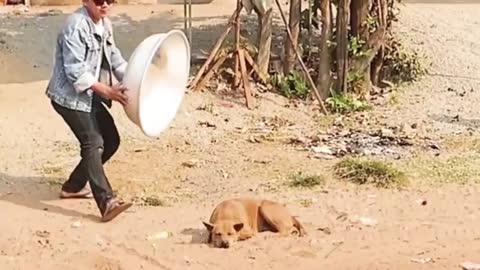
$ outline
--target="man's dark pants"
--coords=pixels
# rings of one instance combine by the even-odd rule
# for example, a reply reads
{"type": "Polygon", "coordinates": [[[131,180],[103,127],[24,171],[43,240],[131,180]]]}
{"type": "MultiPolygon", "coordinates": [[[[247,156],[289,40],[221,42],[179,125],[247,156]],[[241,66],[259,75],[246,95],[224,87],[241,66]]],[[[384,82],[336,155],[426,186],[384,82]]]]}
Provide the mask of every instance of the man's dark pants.
{"type": "Polygon", "coordinates": [[[59,113],[73,132],[80,144],[81,150],[80,152],[81,160],[71,174],[68,180],[62,185],[62,190],[73,193],[78,192],[89,182],[96,202],[102,214],[104,213],[107,201],[113,197],[112,189],[104,171],[103,164],[107,162],[118,149],[120,142],[120,138],[113,119],[98,97],[94,95],[91,113],[73,110],[64,107],[52,101],[52,105],[57,113],[59,113]]]}

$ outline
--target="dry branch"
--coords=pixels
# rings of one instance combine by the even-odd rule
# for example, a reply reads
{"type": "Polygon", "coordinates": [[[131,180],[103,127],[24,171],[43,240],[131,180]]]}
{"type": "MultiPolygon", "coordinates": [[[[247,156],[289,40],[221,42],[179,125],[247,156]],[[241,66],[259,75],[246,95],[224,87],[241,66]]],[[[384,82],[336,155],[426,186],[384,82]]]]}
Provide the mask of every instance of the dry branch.
{"type": "Polygon", "coordinates": [[[239,49],[237,52],[239,56],[241,73],[242,74],[243,84],[246,101],[247,108],[249,108],[250,109],[254,107],[254,103],[251,90],[250,88],[249,79],[246,68],[245,58],[243,49],[239,49]]]}
{"type": "Polygon", "coordinates": [[[266,84],[267,82],[267,77],[266,73],[262,72],[257,64],[256,64],[251,56],[248,51],[245,51],[244,54],[246,60],[252,68],[251,72],[249,73],[249,77],[255,70],[255,72],[262,82],[262,83],[266,84]]]}
{"type": "MultiPolygon", "coordinates": [[[[236,47],[235,49],[237,50],[235,54],[235,72],[234,83],[234,87],[238,87],[240,82],[240,75],[241,77],[239,62],[239,56],[238,52],[240,41],[240,23],[239,16],[235,17],[235,41],[236,47]]],[[[239,6],[240,4],[238,0],[237,5],[237,10],[240,10],[239,6]]]]}
{"type": "Polygon", "coordinates": [[[227,58],[231,56],[231,54],[225,54],[221,56],[218,59],[212,67],[206,74],[201,81],[197,84],[196,89],[201,90],[202,90],[205,84],[211,77],[219,68],[226,60],[227,58]]]}
{"type": "MultiPolygon", "coordinates": [[[[241,0],[237,0],[237,8],[230,19],[226,29],[216,42],[206,61],[200,69],[195,78],[190,85],[190,89],[202,89],[205,84],[210,80],[212,76],[225,62],[228,58],[235,57],[235,61],[234,88],[240,87],[240,85],[243,85],[246,102],[246,106],[250,109],[254,107],[254,100],[252,90],[249,83],[250,76],[247,75],[248,71],[247,70],[245,57],[248,57],[249,64],[251,62],[253,69],[258,69],[250,56],[251,55],[245,56],[246,52],[240,45],[241,36],[240,33],[240,14],[243,6],[241,0]],[[235,42],[233,50],[222,50],[219,56],[219,50],[232,27],[235,27],[235,42]],[[214,64],[202,79],[200,79],[208,66],[213,60],[214,64]]],[[[259,77],[264,77],[259,72],[259,77]]]]}
{"type": "Polygon", "coordinates": [[[226,37],[227,37],[233,26],[233,22],[237,20],[235,19],[239,16],[241,9],[237,9],[232,15],[229,20],[227,28],[225,30],[222,34],[218,39],[213,48],[209,56],[197,73],[194,79],[190,84],[190,89],[195,90],[198,83],[200,79],[204,73],[209,64],[210,64],[216,55],[218,51],[222,45],[226,37]]]}

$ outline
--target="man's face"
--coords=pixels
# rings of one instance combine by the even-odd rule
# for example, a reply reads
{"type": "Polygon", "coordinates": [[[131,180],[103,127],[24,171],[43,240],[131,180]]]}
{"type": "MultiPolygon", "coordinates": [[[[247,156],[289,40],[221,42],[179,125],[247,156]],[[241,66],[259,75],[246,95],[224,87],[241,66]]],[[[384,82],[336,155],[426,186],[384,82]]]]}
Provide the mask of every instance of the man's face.
{"type": "Polygon", "coordinates": [[[98,20],[108,15],[108,13],[110,9],[113,4],[114,0],[84,0],[84,4],[93,20],[98,20]]]}

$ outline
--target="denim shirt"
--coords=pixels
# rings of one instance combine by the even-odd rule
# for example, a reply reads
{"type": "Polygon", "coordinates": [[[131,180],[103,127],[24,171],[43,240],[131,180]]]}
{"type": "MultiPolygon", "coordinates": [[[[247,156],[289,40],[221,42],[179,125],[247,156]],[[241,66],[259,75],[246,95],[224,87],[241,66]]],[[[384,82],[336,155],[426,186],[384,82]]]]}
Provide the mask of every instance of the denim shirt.
{"type": "MultiPolygon", "coordinates": [[[[53,101],[64,107],[74,110],[86,112],[91,112],[92,107],[93,91],[91,87],[95,82],[100,81],[110,86],[112,85],[112,73],[118,81],[122,81],[127,64],[120,51],[116,46],[114,41],[111,21],[105,17],[103,20],[105,30],[102,38],[95,31],[95,27],[94,23],[89,16],[86,9],[82,7],[69,16],[63,28],[57,36],[55,56],[53,71],[46,90],[46,95],[53,101]],[[95,72],[98,64],[99,56],[103,58],[99,78],[95,78],[95,72]]],[[[108,100],[106,105],[111,106],[111,101],[108,100]]]]}

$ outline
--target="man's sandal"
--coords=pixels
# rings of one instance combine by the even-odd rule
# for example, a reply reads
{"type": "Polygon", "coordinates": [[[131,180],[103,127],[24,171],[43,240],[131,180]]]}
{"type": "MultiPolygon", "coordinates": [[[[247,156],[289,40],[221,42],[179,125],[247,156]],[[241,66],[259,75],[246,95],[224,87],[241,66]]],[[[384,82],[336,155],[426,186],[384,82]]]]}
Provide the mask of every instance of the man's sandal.
{"type": "Polygon", "coordinates": [[[107,203],[106,208],[103,214],[102,215],[102,222],[107,222],[111,220],[117,216],[124,211],[131,207],[133,204],[129,202],[125,202],[114,199],[110,199],[107,203]]]}
{"type": "Polygon", "coordinates": [[[63,190],[61,191],[60,198],[65,199],[88,199],[93,198],[93,195],[90,189],[86,187],[85,187],[79,191],[74,193],[70,192],[67,192],[63,190]]]}

